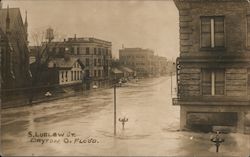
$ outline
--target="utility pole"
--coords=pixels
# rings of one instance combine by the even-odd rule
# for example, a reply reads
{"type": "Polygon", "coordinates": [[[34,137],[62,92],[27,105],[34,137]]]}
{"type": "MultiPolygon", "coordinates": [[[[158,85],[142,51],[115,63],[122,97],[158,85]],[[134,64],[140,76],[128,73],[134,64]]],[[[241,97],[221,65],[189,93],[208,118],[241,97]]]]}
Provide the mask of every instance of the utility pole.
{"type": "Polygon", "coordinates": [[[172,96],[172,72],[170,73],[171,75],[171,98],[172,96]]]}
{"type": "Polygon", "coordinates": [[[114,136],[116,136],[116,84],[114,84],[114,136]]]}

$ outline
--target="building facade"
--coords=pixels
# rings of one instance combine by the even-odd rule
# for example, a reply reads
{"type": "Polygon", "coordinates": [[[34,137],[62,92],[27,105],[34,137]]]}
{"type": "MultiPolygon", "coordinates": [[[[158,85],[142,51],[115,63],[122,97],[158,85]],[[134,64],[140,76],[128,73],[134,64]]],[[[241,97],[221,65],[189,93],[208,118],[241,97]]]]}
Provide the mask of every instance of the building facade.
{"type": "Polygon", "coordinates": [[[48,71],[52,71],[56,73],[51,75],[57,76],[55,78],[55,83],[61,85],[68,85],[72,84],[81,83],[83,82],[84,70],[84,66],[82,62],[77,58],[54,58],[56,59],[52,59],[48,64],[48,71]]]}
{"type": "Polygon", "coordinates": [[[142,77],[146,76],[150,76],[154,74],[153,59],[154,53],[152,50],[139,48],[124,48],[119,50],[119,59],[121,64],[130,68],[136,71],[137,72],[137,76],[142,77]]]}
{"type": "Polygon", "coordinates": [[[179,10],[180,42],[180,57],[176,60],[177,70],[178,98],[173,99],[173,105],[180,105],[181,109],[181,129],[187,128],[194,129],[215,130],[222,127],[234,131],[249,133],[250,131],[250,40],[250,3],[246,0],[212,0],[208,1],[202,0],[174,0],[175,4],[179,10]]]}
{"type": "Polygon", "coordinates": [[[7,89],[13,91],[18,88],[28,87],[29,81],[31,78],[31,74],[29,70],[29,64],[28,43],[27,39],[28,35],[27,30],[28,25],[27,20],[27,14],[26,17],[25,22],[23,22],[21,14],[19,8],[6,8],[0,8],[0,40],[1,50],[0,48],[1,54],[1,73],[2,77],[1,80],[1,84],[3,95],[7,89]]]}

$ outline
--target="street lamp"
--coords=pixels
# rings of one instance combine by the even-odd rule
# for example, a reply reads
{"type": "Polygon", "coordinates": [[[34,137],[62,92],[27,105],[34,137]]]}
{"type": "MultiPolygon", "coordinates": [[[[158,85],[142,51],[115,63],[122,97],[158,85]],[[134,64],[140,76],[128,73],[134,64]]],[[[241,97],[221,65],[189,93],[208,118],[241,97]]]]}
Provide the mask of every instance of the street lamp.
{"type": "Polygon", "coordinates": [[[220,137],[219,134],[221,132],[217,131],[216,134],[216,136],[210,139],[211,141],[215,143],[216,149],[217,154],[219,151],[219,147],[221,143],[225,141],[225,140],[220,137]]]}
{"type": "Polygon", "coordinates": [[[128,122],[128,118],[124,118],[126,117],[122,118],[119,118],[119,120],[122,124],[122,129],[124,130],[125,121],[126,122],[128,122]]]}

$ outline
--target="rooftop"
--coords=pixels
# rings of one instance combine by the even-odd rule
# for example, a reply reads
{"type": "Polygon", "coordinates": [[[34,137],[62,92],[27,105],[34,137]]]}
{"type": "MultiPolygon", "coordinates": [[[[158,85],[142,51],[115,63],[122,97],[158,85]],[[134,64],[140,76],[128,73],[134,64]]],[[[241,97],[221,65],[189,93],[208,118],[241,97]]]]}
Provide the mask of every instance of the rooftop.
{"type": "Polygon", "coordinates": [[[48,65],[50,65],[47,67],[51,68],[54,67],[61,68],[65,69],[64,68],[68,69],[66,68],[72,68],[76,61],[77,62],[78,61],[83,69],[83,65],[82,63],[79,59],[74,57],[69,57],[71,58],[55,58],[50,61],[48,65]]]}
{"type": "Polygon", "coordinates": [[[148,51],[152,52],[154,51],[150,49],[136,48],[122,48],[124,49],[120,49],[120,51],[148,51]]]}
{"type": "Polygon", "coordinates": [[[89,43],[98,43],[107,44],[111,45],[112,43],[113,42],[102,40],[103,39],[99,39],[91,37],[81,37],[79,38],[76,37],[72,38],[68,38],[67,42],[74,42],[89,43]]]}

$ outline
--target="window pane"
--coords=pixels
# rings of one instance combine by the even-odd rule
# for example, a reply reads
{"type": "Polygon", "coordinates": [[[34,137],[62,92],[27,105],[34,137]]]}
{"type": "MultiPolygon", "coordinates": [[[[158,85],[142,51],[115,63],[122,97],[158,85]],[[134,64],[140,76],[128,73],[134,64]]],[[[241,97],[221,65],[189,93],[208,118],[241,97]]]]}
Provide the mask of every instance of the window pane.
{"type": "Polygon", "coordinates": [[[220,47],[224,46],[224,17],[215,17],[214,20],[215,21],[214,23],[215,31],[214,29],[215,33],[214,35],[215,41],[215,47],[220,47]]]}
{"type": "Polygon", "coordinates": [[[201,47],[211,47],[211,18],[207,17],[202,17],[201,20],[201,47]]]}
{"type": "Polygon", "coordinates": [[[201,47],[211,47],[211,34],[209,33],[202,33],[201,38],[201,47]]]}
{"type": "Polygon", "coordinates": [[[211,77],[211,71],[208,69],[203,69],[202,72],[202,94],[205,95],[211,95],[211,80],[212,82],[211,77]]]}
{"type": "Polygon", "coordinates": [[[215,32],[224,32],[224,18],[222,17],[215,17],[214,20],[214,24],[215,32]]]}
{"type": "Polygon", "coordinates": [[[223,47],[224,45],[224,33],[215,33],[214,37],[215,39],[215,47],[223,47]]]}
{"type": "Polygon", "coordinates": [[[224,69],[217,69],[215,72],[215,94],[218,95],[223,95],[224,93],[224,86],[225,74],[224,69]]]}
{"type": "Polygon", "coordinates": [[[205,33],[210,33],[211,31],[211,18],[206,17],[202,17],[201,20],[201,32],[203,33],[207,32],[205,33]]]}

